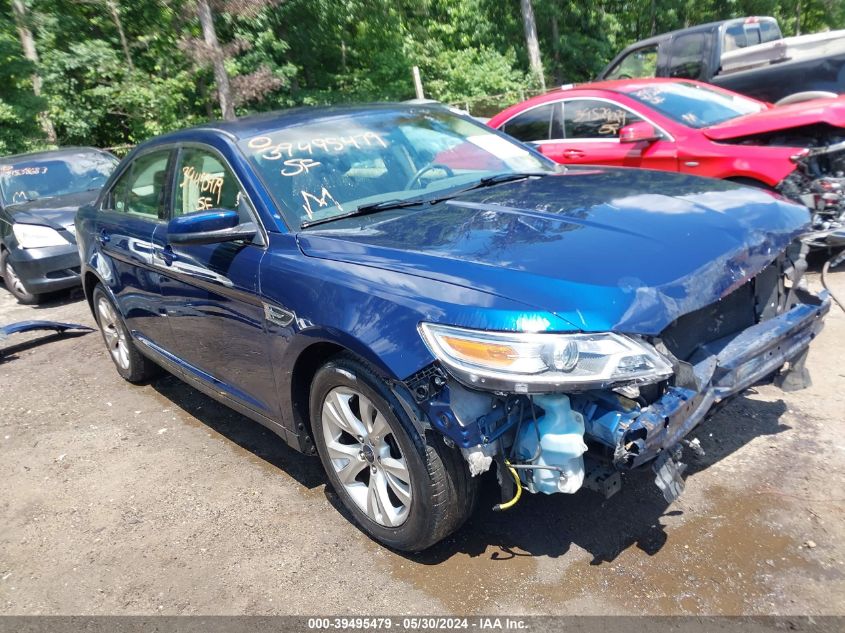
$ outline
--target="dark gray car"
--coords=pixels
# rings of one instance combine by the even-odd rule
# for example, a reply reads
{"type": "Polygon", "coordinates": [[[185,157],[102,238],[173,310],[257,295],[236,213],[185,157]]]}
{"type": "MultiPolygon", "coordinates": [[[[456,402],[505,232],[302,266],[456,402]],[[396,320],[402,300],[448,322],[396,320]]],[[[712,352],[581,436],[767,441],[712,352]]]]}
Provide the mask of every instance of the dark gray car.
{"type": "Polygon", "coordinates": [[[23,304],[37,304],[43,294],[80,285],[80,264],[74,232],[74,217],[78,208],[95,200],[101,188],[119,161],[112,155],[96,148],[81,147],[18,155],[0,158],[0,273],[7,288],[23,304]]]}

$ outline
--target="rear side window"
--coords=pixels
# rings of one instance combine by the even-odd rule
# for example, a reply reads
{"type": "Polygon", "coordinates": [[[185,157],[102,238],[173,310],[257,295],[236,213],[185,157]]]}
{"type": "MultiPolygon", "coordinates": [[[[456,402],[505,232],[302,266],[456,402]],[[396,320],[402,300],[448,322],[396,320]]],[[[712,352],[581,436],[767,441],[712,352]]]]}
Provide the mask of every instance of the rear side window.
{"type": "Polygon", "coordinates": [[[656,72],[658,52],[658,46],[655,44],[634,50],[627,55],[612,69],[606,75],[606,79],[647,78],[652,78],[656,76],[656,72]]]}
{"type": "Polygon", "coordinates": [[[672,41],[670,59],[669,76],[678,78],[699,79],[704,75],[707,50],[707,33],[701,32],[680,35],[672,41]]]}
{"type": "Polygon", "coordinates": [[[551,130],[553,114],[558,104],[545,104],[531,109],[509,120],[501,129],[506,133],[523,142],[545,141],[551,138],[551,130]]]}
{"type": "Polygon", "coordinates": [[[758,21],[732,24],[726,28],[723,40],[723,52],[728,52],[759,44],[777,40],[783,37],[776,21],[769,19],[763,19],[758,21]]]}
{"type": "Polygon", "coordinates": [[[763,20],[760,22],[761,40],[763,43],[777,40],[783,38],[777,22],[770,20],[763,20]]]}
{"type": "Polygon", "coordinates": [[[731,25],[726,28],[723,43],[723,52],[728,52],[743,48],[747,46],[745,31],[742,24],[737,23],[731,25]]]}
{"type": "Polygon", "coordinates": [[[746,32],[746,38],[748,46],[752,46],[761,43],[761,34],[759,26],[760,25],[754,24],[750,25],[747,25],[745,30],[746,32]]]}
{"type": "Polygon", "coordinates": [[[164,196],[168,164],[170,156],[170,150],[146,154],[136,159],[114,185],[105,200],[105,208],[119,212],[157,219],[165,218],[164,196]]]}
{"type": "Polygon", "coordinates": [[[642,120],[639,116],[615,104],[604,101],[584,99],[567,101],[564,105],[564,130],[566,139],[617,139],[622,127],[642,120]]]}
{"type": "Polygon", "coordinates": [[[239,183],[232,172],[217,155],[207,150],[196,148],[186,148],[181,151],[176,171],[173,213],[174,217],[210,209],[222,209],[238,211],[242,223],[252,221],[246,196],[242,191],[239,183]]]}

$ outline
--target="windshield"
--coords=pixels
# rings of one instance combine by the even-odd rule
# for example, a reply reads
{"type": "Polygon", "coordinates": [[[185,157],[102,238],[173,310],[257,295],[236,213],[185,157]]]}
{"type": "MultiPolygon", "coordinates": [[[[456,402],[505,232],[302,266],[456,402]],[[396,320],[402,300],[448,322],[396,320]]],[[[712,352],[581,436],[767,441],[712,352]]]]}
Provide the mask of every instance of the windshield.
{"type": "Polygon", "coordinates": [[[459,190],[492,176],[522,173],[549,173],[555,171],[554,164],[530,152],[518,143],[506,139],[481,124],[453,114],[445,109],[376,110],[362,114],[334,116],[310,123],[267,132],[241,141],[240,146],[263,179],[290,226],[294,227],[354,212],[361,206],[390,201],[433,199],[447,192],[459,190]]]}
{"type": "Polygon", "coordinates": [[[714,125],[740,116],[758,112],[764,108],[763,104],[753,100],[688,82],[629,85],[623,89],[627,95],[677,122],[692,128],[702,128],[714,125]]]}
{"type": "Polygon", "coordinates": [[[37,158],[22,157],[15,163],[0,164],[0,197],[5,205],[17,204],[44,198],[98,189],[103,185],[117,164],[117,160],[108,154],[88,151],[82,151],[71,154],[64,153],[60,156],[46,154],[37,158]]]}

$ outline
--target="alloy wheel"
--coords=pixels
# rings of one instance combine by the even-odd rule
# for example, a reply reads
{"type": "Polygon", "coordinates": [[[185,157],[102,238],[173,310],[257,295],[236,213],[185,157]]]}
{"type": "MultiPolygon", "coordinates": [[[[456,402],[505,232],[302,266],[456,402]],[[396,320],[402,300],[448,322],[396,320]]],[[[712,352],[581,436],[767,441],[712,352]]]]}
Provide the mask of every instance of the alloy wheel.
{"type": "Polygon", "coordinates": [[[13,293],[20,296],[28,294],[20,279],[15,272],[11,264],[7,260],[4,273],[5,280],[8,287],[13,293]]]}
{"type": "Polygon", "coordinates": [[[114,308],[108,300],[104,297],[100,297],[97,304],[98,320],[108,349],[116,364],[124,370],[128,370],[130,364],[128,343],[124,330],[121,326],[114,308]]]}
{"type": "Polygon", "coordinates": [[[383,415],[369,399],[357,390],[345,386],[332,389],[324,399],[321,413],[322,429],[329,460],[339,481],[355,504],[373,521],[385,527],[397,527],[407,520],[412,500],[411,478],[407,463],[392,429],[383,415]]]}

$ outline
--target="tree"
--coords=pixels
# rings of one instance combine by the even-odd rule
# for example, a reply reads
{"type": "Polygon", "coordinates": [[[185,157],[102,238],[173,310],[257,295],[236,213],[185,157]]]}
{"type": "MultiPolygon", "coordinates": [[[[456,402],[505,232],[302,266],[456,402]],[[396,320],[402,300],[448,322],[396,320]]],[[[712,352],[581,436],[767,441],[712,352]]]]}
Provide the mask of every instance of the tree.
{"type": "Polygon", "coordinates": [[[106,0],[106,6],[115,25],[127,64],[130,70],[134,70],[134,66],[127,39],[123,28],[118,1],[116,0],[106,0]]]}
{"type": "Polygon", "coordinates": [[[31,86],[31,80],[34,70],[34,64],[24,57],[11,15],[0,11],[0,84],[3,88],[0,92],[0,155],[12,154],[39,148],[44,144],[44,131],[36,114],[46,109],[46,99],[35,95],[31,86]]]}
{"type": "Polygon", "coordinates": [[[491,115],[540,89],[546,74],[561,83],[589,81],[625,46],[650,34],[720,19],[749,15],[774,15],[785,33],[812,32],[845,27],[845,3],[841,0],[602,0],[592,3],[565,0],[190,0],[0,0],[0,154],[43,147],[46,143],[45,111],[60,143],[111,146],[136,143],[157,134],[214,118],[301,105],[408,99],[414,94],[410,68],[419,65],[427,96],[470,109],[474,115],[491,115]]]}
{"type": "Polygon", "coordinates": [[[531,0],[520,0],[526,44],[529,60],[530,69],[541,89],[545,91],[545,82],[542,62],[540,54],[535,17],[531,0]]]}
{"type": "Polygon", "coordinates": [[[225,57],[222,48],[219,43],[210,6],[207,0],[197,0],[197,12],[213,69],[221,111],[224,119],[229,120],[235,119],[234,104],[231,91],[230,80],[225,65],[225,57]]]}
{"type": "MultiPolygon", "coordinates": [[[[24,55],[32,63],[33,69],[31,77],[31,86],[35,97],[41,98],[42,80],[38,70],[39,59],[32,32],[29,27],[29,12],[23,0],[11,0],[13,14],[15,19],[16,25],[24,55]]],[[[47,111],[43,111],[38,114],[47,141],[51,144],[55,144],[57,140],[55,129],[47,111]]]]}

